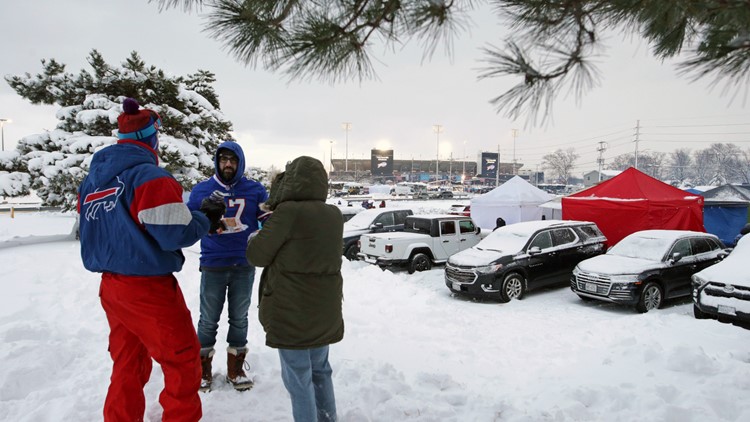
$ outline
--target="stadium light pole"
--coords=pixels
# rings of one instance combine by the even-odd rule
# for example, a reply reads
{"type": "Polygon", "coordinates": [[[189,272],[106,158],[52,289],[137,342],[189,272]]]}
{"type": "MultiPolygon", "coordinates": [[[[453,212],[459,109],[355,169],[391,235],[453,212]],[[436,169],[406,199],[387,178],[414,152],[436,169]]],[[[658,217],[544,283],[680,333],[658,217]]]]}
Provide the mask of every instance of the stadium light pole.
{"type": "Polygon", "coordinates": [[[345,158],[345,172],[348,172],[348,134],[351,129],[351,125],[352,126],[350,122],[344,122],[341,127],[345,130],[346,134],[345,158]]]}
{"type": "Polygon", "coordinates": [[[438,171],[439,167],[439,136],[440,134],[443,130],[443,126],[438,124],[434,125],[433,126],[433,130],[436,134],[437,143],[436,162],[436,172],[435,170],[436,183],[439,179],[439,175],[438,171]]]}
{"type": "Polygon", "coordinates": [[[513,175],[517,175],[516,162],[516,143],[517,129],[512,129],[513,145],[513,175]]]}
{"type": "Polygon", "coordinates": [[[4,151],[4,127],[6,123],[12,123],[11,119],[4,118],[0,118],[0,130],[1,134],[0,134],[2,145],[2,151],[4,151]]]}

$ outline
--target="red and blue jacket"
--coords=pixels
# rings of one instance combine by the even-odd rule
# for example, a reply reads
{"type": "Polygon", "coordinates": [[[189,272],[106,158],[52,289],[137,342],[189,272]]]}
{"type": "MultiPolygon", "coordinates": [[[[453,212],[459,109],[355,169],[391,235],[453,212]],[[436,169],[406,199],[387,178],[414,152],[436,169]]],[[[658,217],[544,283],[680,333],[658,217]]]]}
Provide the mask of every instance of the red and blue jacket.
{"type": "Polygon", "coordinates": [[[245,165],[245,158],[241,147],[236,142],[228,141],[219,145],[214,157],[215,173],[212,177],[197,184],[191,192],[187,205],[192,210],[198,210],[202,200],[217,190],[223,194],[226,207],[225,218],[239,220],[242,225],[242,230],[236,231],[227,231],[222,233],[208,234],[201,239],[201,250],[200,265],[202,269],[222,269],[234,267],[249,267],[245,254],[249,235],[259,229],[258,217],[265,213],[258,206],[268,199],[267,190],[258,182],[244,177],[245,165]],[[224,181],[219,175],[219,151],[226,148],[236,154],[239,160],[236,173],[230,181],[224,181]]]}
{"type": "Polygon", "coordinates": [[[182,201],[182,187],[167,171],[159,167],[156,152],[144,144],[136,141],[122,140],[116,144],[107,147],[93,154],[89,173],[79,187],[78,210],[80,214],[80,232],[81,254],[85,268],[94,272],[107,272],[125,275],[143,276],[164,275],[180,271],[184,262],[181,248],[192,245],[208,232],[210,222],[201,211],[190,211],[182,201]]]}

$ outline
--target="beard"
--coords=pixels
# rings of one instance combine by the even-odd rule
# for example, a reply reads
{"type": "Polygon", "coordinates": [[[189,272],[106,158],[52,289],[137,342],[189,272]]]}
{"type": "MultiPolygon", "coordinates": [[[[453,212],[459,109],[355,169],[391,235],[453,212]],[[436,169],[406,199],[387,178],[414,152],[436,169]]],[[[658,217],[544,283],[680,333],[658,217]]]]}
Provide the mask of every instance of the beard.
{"type": "Polygon", "coordinates": [[[236,169],[230,168],[226,168],[221,171],[221,175],[222,179],[226,182],[229,182],[234,177],[236,173],[236,169]]]}

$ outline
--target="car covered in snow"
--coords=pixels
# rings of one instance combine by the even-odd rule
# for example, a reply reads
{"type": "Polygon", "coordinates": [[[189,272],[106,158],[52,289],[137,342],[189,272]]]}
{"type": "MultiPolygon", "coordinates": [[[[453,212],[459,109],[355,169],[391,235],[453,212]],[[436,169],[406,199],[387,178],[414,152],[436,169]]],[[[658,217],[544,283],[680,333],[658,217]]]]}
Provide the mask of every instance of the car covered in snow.
{"type": "Polygon", "coordinates": [[[471,206],[470,204],[452,204],[448,212],[448,214],[453,215],[457,215],[470,216],[470,212],[471,206]]]}
{"type": "Polygon", "coordinates": [[[575,267],[571,281],[571,289],[584,300],[592,299],[634,306],[638,312],[644,312],[661,307],[665,300],[690,295],[692,275],[722,260],[728,253],[716,235],[700,232],[681,230],[644,230],[628,235],[610,249],[605,254],[582,261],[575,267]]]}
{"type": "Polygon", "coordinates": [[[737,321],[750,323],[750,273],[747,269],[750,258],[750,236],[743,236],[726,259],[692,275],[692,287],[694,306],[694,316],[699,319],[708,318],[716,318],[720,320],[737,321]]]}
{"type": "Polygon", "coordinates": [[[468,296],[494,298],[504,302],[514,299],[521,299],[528,290],[555,284],[568,283],[572,269],[581,261],[603,253],[606,249],[606,239],[595,223],[579,221],[540,220],[517,223],[501,227],[488,234],[479,244],[449,257],[445,270],[445,284],[454,293],[468,296]]]}
{"type": "Polygon", "coordinates": [[[350,260],[357,260],[357,253],[359,252],[358,241],[361,235],[371,233],[390,232],[403,231],[405,222],[407,216],[413,215],[412,209],[384,208],[376,208],[361,211],[344,223],[343,240],[343,255],[350,260]]]}

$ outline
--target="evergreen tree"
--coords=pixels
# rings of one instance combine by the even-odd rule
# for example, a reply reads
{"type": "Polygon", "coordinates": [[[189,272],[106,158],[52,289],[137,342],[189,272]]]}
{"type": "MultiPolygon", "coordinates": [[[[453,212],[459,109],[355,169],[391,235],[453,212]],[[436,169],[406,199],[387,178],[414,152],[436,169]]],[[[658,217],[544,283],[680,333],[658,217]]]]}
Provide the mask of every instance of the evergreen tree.
{"type": "Polygon", "coordinates": [[[375,77],[369,54],[381,42],[390,47],[415,38],[424,43],[426,58],[442,43],[450,53],[452,40],[470,27],[470,13],[482,3],[489,3],[510,35],[501,47],[483,47],[485,66],[479,78],[514,76],[521,80],[516,86],[491,100],[498,112],[514,119],[524,114],[534,123],[540,111],[543,119],[549,115],[553,101],[563,87],[569,86],[580,95],[597,83],[598,72],[589,59],[600,50],[602,32],[610,30],[639,35],[649,43],[656,58],[664,59],[688,52],[680,70],[696,78],[710,76],[733,83],[747,82],[750,66],[750,0],[436,0],[159,0],[150,0],[165,8],[182,6],[187,9],[204,6],[209,10],[207,30],[213,37],[223,42],[232,54],[242,62],[284,72],[292,78],[311,77],[334,81],[375,77]]]}
{"type": "Polygon", "coordinates": [[[136,98],[143,107],[155,110],[163,120],[159,149],[160,164],[173,174],[187,191],[196,183],[214,173],[213,153],[221,141],[228,138],[232,125],[220,112],[218,97],[213,89],[214,75],[206,70],[184,77],[169,76],[162,70],[148,66],[135,51],[119,66],[109,65],[98,51],[92,50],[87,60],[93,72],[83,70],[77,75],[65,72],[65,66],[54,60],[42,60],[42,72],[34,76],[29,74],[4,77],[10,86],[20,95],[34,104],[50,104],[60,106],[57,116],[59,122],[55,130],[22,138],[17,145],[19,156],[14,160],[0,159],[0,169],[10,174],[29,174],[30,178],[14,177],[23,182],[23,187],[0,195],[21,195],[33,188],[46,205],[74,209],[76,202],[76,189],[87,173],[91,156],[97,149],[116,142],[117,118],[121,111],[121,103],[127,97],[136,98]]]}

